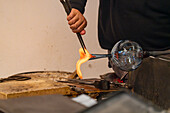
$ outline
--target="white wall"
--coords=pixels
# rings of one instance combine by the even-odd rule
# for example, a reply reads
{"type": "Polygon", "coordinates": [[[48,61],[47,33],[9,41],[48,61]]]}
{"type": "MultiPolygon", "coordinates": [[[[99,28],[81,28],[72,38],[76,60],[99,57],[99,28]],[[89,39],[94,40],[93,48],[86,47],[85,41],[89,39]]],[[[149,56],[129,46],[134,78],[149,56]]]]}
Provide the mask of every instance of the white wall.
{"type": "MultiPolygon", "coordinates": [[[[66,14],[59,0],[0,0],[0,77],[6,77],[17,73],[33,71],[41,71],[45,70],[54,71],[67,71],[74,72],[76,63],[79,57],[78,49],[81,47],[75,34],[72,33],[67,24],[66,18],[66,14]]],[[[97,19],[98,5],[98,1],[94,0],[88,0],[85,16],[86,16],[88,22],[87,33],[84,37],[84,40],[88,50],[91,53],[107,53],[99,47],[97,36],[97,19]]],[[[84,78],[89,77],[98,77],[98,76],[111,70],[107,68],[107,59],[99,60],[89,61],[82,65],[81,68],[84,78]]]]}

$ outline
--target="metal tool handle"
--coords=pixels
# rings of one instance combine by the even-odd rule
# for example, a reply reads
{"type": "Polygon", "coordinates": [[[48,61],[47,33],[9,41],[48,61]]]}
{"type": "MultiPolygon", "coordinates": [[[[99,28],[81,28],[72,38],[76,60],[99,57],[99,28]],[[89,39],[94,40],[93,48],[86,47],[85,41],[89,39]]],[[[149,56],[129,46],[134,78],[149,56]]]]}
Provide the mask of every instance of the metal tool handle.
{"type": "Polygon", "coordinates": [[[60,0],[61,4],[62,3],[67,14],[68,15],[69,15],[71,11],[71,7],[68,3],[68,0],[66,3],[64,0],[60,0]]]}
{"type": "MultiPolygon", "coordinates": [[[[62,3],[67,14],[68,16],[70,13],[72,8],[71,5],[68,0],[63,1],[65,0],[60,0],[61,4],[62,3]]],[[[84,53],[87,53],[85,51],[86,47],[82,38],[82,37],[80,33],[76,33],[80,43],[83,49],[84,53]]]]}
{"type": "Polygon", "coordinates": [[[76,79],[68,79],[68,81],[55,80],[58,82],[69,83],[76,83],[89,85],[93,85],[95,83],[93,82],[89,82],[76,79]]]}
{"type": "Polygon", "coordinates": [[[92,85],[95,83],[93,82],[86,81],[75,79],[67,79],[70,81],[81,84],[92,85]]]}

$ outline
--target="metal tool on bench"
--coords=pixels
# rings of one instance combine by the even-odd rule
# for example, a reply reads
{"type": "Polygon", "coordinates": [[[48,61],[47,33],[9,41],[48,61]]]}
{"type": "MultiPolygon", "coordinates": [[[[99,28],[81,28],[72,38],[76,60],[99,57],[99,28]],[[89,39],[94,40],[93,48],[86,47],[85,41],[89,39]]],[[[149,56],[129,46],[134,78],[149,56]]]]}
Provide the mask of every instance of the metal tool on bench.
{"type": "Polygon", "coordinates": [[[0,79],[0,83],[8,81],[23,81],[31,79],[31,77],[25,76],[13,75],[15,76],[11,76],[7,78],[0,79]]]}
{"type": "MultiPolygon", "coordinates": [[[[68,16],[70,13],[72,8],[70,2],[69,4],[69,0],[60,0],[61,4],[62,3],[67,14],[68,16]]],[[[80,33],[76,33],[80,43],[83,49],[84,53],[87,53],[85,51],[86,47],[82,38],[82,37],[80,33]]]]}
{"type": "Polygon", "coordinates": [[[57,80],[57,82],[71,83],[76,83],[80,84],[91,85],[95,86],[95,88],[102,89],[102,90],[106,90],[110,89],[110,82],[105,80],[100,80],[90,81],[86,81],[82,79],[83,80],[73,79],[68,79],[68,81],[63,81],[57,80]]]}

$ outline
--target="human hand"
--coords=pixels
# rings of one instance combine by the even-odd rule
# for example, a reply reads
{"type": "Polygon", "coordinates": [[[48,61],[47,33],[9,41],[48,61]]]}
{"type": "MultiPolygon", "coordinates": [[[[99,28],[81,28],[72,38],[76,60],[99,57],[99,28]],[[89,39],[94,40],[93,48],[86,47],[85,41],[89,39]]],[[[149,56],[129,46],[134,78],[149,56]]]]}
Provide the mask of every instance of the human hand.
{"type": "Polygon", "coordinates": [[[81,13],[80,11],[74,8],[72,8],[71,12],[67,17],[68,23],[70,26],[70,27],[74,33],[81,33],[79,34],[83,35],[87,32],[83,29],[87,26],[87,22],[85,18],[81,13]]]}

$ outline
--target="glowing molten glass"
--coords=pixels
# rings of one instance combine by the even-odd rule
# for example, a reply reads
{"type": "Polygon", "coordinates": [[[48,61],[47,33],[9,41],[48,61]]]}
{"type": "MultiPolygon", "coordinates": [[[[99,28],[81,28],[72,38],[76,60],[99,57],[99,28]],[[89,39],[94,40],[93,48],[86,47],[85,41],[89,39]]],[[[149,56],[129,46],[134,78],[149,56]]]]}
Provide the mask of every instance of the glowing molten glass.
{"type": "Polygon", "coordinates": [[[86,62],[87,61],[91,58],[95,56],[92,56],[85,48],[85,52],[86,52],[85,54],[82,48],[79,49],[80,59],[77,61],[76,66],[77,73],[80,79],[82,79],[82,74],[80,68],[81,64],[86,62]]]}

